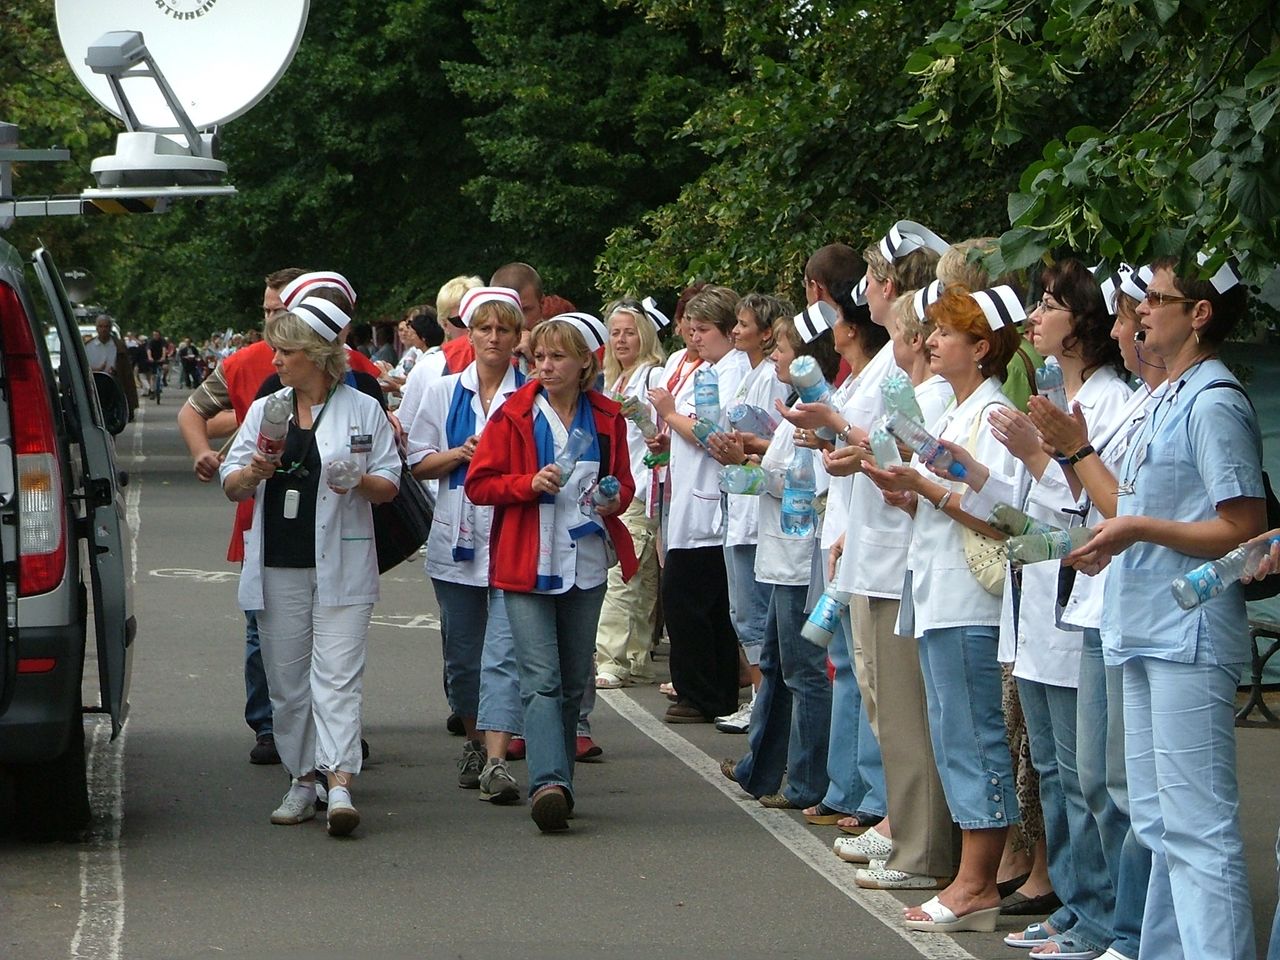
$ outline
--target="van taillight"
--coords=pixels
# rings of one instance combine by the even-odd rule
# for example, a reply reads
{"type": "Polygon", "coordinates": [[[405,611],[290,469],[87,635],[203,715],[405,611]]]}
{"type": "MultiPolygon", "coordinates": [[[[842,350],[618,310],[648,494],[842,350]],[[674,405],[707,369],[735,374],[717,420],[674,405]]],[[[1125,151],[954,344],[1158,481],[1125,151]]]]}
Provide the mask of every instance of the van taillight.
{"type": "Polygon", "coordinates": [[[18,591],[23,596],[46,592],[58,586],[65,573],[65,508],[49,385],[36,347],[33,330],[15,290],[0,283],[0,331],[4,348],[4,372],[8,385],[8,401],[17,465],[19,537],[18,591]]]}

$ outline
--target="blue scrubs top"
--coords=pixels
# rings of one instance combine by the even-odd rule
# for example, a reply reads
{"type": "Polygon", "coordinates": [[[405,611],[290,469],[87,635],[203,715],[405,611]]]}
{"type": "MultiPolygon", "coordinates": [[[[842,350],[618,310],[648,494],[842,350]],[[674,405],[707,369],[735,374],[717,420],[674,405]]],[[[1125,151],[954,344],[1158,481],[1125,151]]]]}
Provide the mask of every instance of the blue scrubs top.
{"type": "MultiPolygon", "coordinates": [[[[1177,382],[1167,384],[1125,455],[1119,473],[1118,515],[1142,515],[1186,522],[1214,519],[1218,504],[1236,498],[1263,498],[1260,432],[1253,409],[1243,392],[1226,386],[1205,389],[1217,381],[1238,382],[1221,361],[1212,358],[1191,367],[1177,382]]],[[[1250,660],[1247,618],[1242,590],[1238,583],[1194,610],[1182,611],[1171,594],[1171,580],[1203,563],[1204,559],[1141,541],[1113,558],[1106,583],[1102,629],[1105,661],[1112,666],[1140,656],[1185,663],[1240,664],[1250,660]]]]}

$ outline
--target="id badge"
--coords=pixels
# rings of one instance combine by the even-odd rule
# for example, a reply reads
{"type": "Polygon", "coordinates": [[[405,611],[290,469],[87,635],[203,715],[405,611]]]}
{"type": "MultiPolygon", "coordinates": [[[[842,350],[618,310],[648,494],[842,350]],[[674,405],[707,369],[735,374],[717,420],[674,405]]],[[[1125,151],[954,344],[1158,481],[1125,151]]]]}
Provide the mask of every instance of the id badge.
{"type": "Polygon", "coordinates": [[[299,513],[300,495],[300,491],[296,489],[290,489],[285,492],[283,500],[283,515],[284,519],[289,520],[296,519],[299,513]]]}
{"type": "Polygon", "coordinates": [[[371,452],[372,448],[372,434],[362,434],[354,432],[350,434],[349,448],[351,454],[367,454],[371,452]]]}

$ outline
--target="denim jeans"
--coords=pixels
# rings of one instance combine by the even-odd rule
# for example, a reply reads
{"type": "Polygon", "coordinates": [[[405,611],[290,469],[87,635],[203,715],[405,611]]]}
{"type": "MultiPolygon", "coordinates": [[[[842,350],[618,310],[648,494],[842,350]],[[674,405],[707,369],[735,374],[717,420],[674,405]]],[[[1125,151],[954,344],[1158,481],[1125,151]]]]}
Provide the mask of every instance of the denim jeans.
{"type": "Polygon", "coordinates": [[[1071,930],[1076,938],[1100,950],[1106,949],[1112,939],[1110,926],[1114,909],[1114,895],[1102,850],[1100,837],[1085,803],[1077,771],[1077,690],[1018,678],[1017,686],[1030,744],[1033,765],[1039,776],[1041,808],[1043,813],[1050,880],[1063,905],[1048,920],[1056,930],[1071,930]]]}
{"type": "Polygon", "coordinates": [[[758,666],[761,655],[770,588],[757,582],[754,575],[756,548],[754,544],[728,546],[724,548],[731,621],[747,660],[751,665],[758,666]]]}
{"type": "Polygon", "coordinates": [[[1153,853],[1141,938],[1141,957],[1165,960],[1255,960],[1251,905],[1240,831],[1233,702],[1242,665],[1185,664],[1138,656],[1123,663],[1125,736],[1132,825],[1138,840],[1153,853]]]}
{"type": "Polygon", "coordinates": [[[481,667],[488,616],[489,587],[463,584],[432,578],[432,582],[441,614],[446,681],[450,709],[460,717],[475,718],[479,709],[481,667]]]}
{"type": "Polygon", "coordinates": [[[963,830],[1005,828],[1020,820],[1015,794],[1012,764],[1003,720],[1001,670],[996,657],[998,630],[996,626],[974,625],[926,630],[919,640],[919,654],[929,710],[930,735],[939,774],[953,821],[963,830]]]}
{"type": "Polygon", "coordinates": [[[566,788],[572,806],[576,730],[580,705],[589,677],[593,675],[593,659],[599,614],[606,587],[604,583],[584,591],[576,587],[557,595],[505,592],[506,605],[514,642],[524,713],[524,728],[530,795],[543,786],[558,785],[566,788]]]}
{"type": "Polygon", "coordinates": [[[737,780],[747,792],[757,797],[778,792],[785,774],[787,781],[783,794],[796,808],[814,805],[825,795],[828,785],[826,769],[831,718],[832,692],[825,670],[826,652],[801,637],[808,586],[774,586],[771,594],[760,664],[762,679],[748,729],[748,751],[735,768],[737,780]]]}
{"type": "Polygon", "coordinates": [[[886,812],[886,791],[883,765],[879,746],[871,727],[854,670],[847,630],[847,618],[842,618],[827,651],[834,670],[827,767],[829,786],[821,802],[828,807],[846,814],[865,813],[883,817],[886,812]]]}
{"type": "Polygon", "coordinates": [[[523,714],[513,641],[503,590],[489,589],[487,622],[483,644],[476,725],[479,731],[498,731],[520,735],[523,728],[523,714]]]}
{"type": "Polygon", "coordinates": [[[246,691],[245,720],[257,736],[271,735],[273,731],[272,711],[268,684],[261,653],[256,611],[246,611],[244,676],[246,691]]]}
{"type": "Polygon", "coordinates": [[[1124,752],[1123,685],[1120,667],[1104,667],[1100,631],[1089,627],[1084,632],[1077,700],[1077,765],[1081,791],[1097,829],[1116,900],[1111,924],[1112,948],[1127,958],[1139,957],[1141,927],[1151,862],[1151,852],[1140,845],[1131,827],[1124,752]]]}

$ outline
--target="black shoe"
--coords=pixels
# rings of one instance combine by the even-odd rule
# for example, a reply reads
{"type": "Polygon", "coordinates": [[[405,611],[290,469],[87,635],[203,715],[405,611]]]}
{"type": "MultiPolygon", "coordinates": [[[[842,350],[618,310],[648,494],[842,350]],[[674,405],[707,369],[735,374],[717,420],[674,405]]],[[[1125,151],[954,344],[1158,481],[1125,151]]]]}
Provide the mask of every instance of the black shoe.
{"type": "Polygon", "coordinates": [[[252,764],[264,765],[281,764],[281,759],[276,748],[273,734],[267,733],[258,736],[255,746],[250,750],[249,759],[252,764]]]}
{"type": "Polygon", "coordinates": [[[463,721],[458,715],[451,713],[446,722],[446,728],[449,733],[456,736],[464,736],[466,731],[463,721]]]}
{"type": "Polygon", "coordinates": [[[367,761],[370,754],[370,750],[368,742],[365,739],[361,738],[361,745],[362,761],[367,761]]]}

